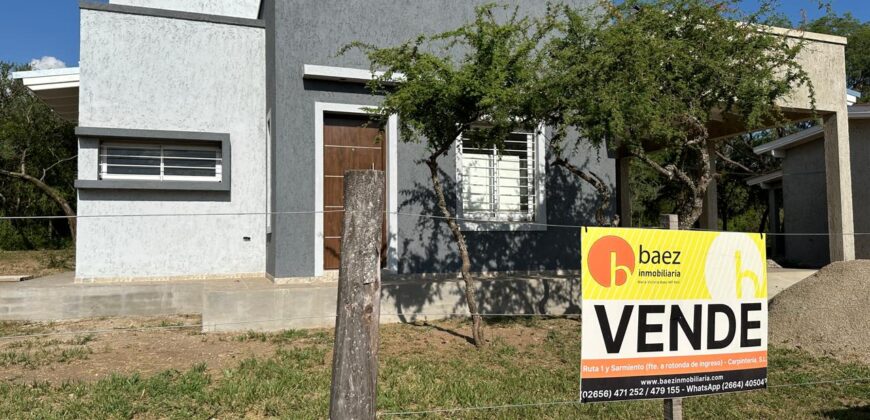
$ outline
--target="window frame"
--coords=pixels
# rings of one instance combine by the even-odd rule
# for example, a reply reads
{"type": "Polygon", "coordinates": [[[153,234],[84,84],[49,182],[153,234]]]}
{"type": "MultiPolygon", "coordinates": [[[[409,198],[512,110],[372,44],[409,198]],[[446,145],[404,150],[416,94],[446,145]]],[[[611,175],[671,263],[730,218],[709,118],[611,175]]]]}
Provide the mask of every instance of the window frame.
{"type": "Polygon", "coordinates": [[[527,152],[533,155],[533,162],[529,164],[533,174],[533,183],[534,193],[527,196],[534,197],[533,209],[524,215],[514,214],[500,214],[495,211],[489,211],[467,210],[464,198],[464,185],[466,181],[464,177],[463,152],[463,138],[461,134],[455,141],[456,209],[457,218],[463,231],[542,231],[546,230],[546,197],[545,190],[546,170],[545,127],[542,125],[533,130],[516,131],[512,134],[532,135],[531,141],[527,141],[527,152]]]}
{"type": "Polygon", "coordinates": [[[75,188],[83,190],[97,189],[118,190],[164,190],[229,192],[231,188],[231,151],[230,134],[225,133],[153,130],[108,128],[100,127],[76,127],[76,134],[79,139],[79,160],[80,164],[79,177],[75,182],[75,188]],[[102,166],[103,144],[124,145],[170,146],[197,147],[205,146],[211,150],[214,144],[219,144],[221,160],[220,171],[220,178],[215,177],[205,181],[198,177],[191,177],[180,175],[170,175],[170,178],[162,180],[152,176],[114,174],[105,179],[100,176],[104,173],[102,166]]]}
{"type": "Polygon", "coordinates": [[[99,151],[99,169],[98,180],[134,180],[170,182],[178,181],[199,182],[221,182],[222,178],[223,157],[220,146],[212,145],[196,145],[174,141],[168,141],[164,143],[125,141],[101,141],[99,151]],[[156,175],[128,174],[109,174],[108,170],[107,151],[109,147],[160,150],[160,155],[155,157],[160,160],[160,174],[156,175]],[[165,149],[174,149],[196,151],[216,151],[219,155],[215,167],[215,175],[211,177],[187,175],[165,175],[164,170],[166,163],[165,149]]]}

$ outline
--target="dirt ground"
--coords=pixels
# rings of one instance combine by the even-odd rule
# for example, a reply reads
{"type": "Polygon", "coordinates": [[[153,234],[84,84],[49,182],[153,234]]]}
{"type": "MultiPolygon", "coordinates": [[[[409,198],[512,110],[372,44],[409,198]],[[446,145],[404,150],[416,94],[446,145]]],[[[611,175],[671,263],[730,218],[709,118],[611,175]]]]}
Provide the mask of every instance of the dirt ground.
{"type": "Polygon", "coordinates": [[[769,304],[769,335],[771,344],[789,346],[804,350],[816,355],[833,357],[845,361],[859,361],[870,364],[870,297],[870,259],[846,262],[836,262],[822,269],[817,273],[777,295],[769,304]]]}
{"type": "Polygon", "coordinates": [[[269,355],[274,352],[275,345],[259,340],[242,339],[242,335],[212,334],[200,334],[198,326],[184,327],[199,324],[199,316],[178,316],[162,318],[113,318],[39,324],[6,323],[6,337],[0,336],[0,367],[6,366],[0,370],[0,380],[19,382],[48,381],[54,383],[70,380],[96,380],[113,373],[130,374],[138,372],[147,375],[170,369],[185,370],[199,363],[205,363],[212,372],[236,365],[240,359],[269,355]],[[22,333],[28,335],[64,332],[69,334],[16,339],[11,337],[22,333]],[[143,327],[137,331],[128,329],[143,327]]]}
{"type": "Polygon", "coordinates": [[[75,255],[73,249],[65,250],[23,251],[8,251],[0,250],[0,275],[31,275],[35,277],[39,277],[74,270],[75,268],[75,255]]]}
{"type": "MultiPolygon", "coordinates": [[[[287,331],[279,333],[200,333],[198,316],[175,316],[158,318],[116,318],[47,323],[0,322],[0,380],[21,383],[46,382],[55,384],[73,380],[94,381],[115,373],[150,375],[167,370],[183,371],[203,363],[209,372],[215,373],[234,367],[244,359],[270,357],[280,348],[304,346],[308,343],[332,342],[332,330],[287,331]]],[[[443,321],[436,325],[426,324],[385,326],[381,330],[381,354],[385,357],[399,357],[433,350],[451,352],[469,348],[470,328],[462,321],[443,321]]],[[[488,340],[522,348],[545,342],[548,330],[576,326],[579,334],[579,323],[575,320],[558,319],[526,326],[523,322],[496,323],[487,328],[488,340]]]]}

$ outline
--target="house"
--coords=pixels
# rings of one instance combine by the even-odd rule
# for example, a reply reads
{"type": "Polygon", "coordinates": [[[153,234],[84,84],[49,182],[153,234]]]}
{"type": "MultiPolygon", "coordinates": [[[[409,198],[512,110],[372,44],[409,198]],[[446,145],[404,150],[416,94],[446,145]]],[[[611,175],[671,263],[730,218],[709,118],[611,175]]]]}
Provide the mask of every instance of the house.
{"type": "MultiPolygon", "coordinates": [[[[338,2],[307,0],[111,0],[107,3],[81,2],[81,70],[26,72],[16,75],[50,105],[79,124],[77,273],[77,281],[107,281],[268,276],[278,282],[330,278],[338,267],[342,208],[341,181],[344,170],[376,168],[386,171],[386,230],[383,269],[396,274],[452,273],[460,267],[454,244],[437,210],[426,170],[417,161],[424,156],[423,146],[400,139],[395,116],[382,126],[369,124],[364,109],[379,102],[364,86],[372,77],[367,59],[359,52],[337,55],[340,48],[355,40],[388,47],[421,34],[450,30],[472,19],[475,7],[489,0],[400,2],[395,0],[349,0],[338,2]]],[[[460,143],[441,163],[450,206],[462,220],[475,272],[500,272],[577,270],[580,226],[593,223],[598,197],[592,188],[548,163],[551,157],[538,129],[513,134],[507,150],[473,150],[460,143]]],[[[838,168],[827,177],[830,182],[848,182],[848,160],[837,154],[848,134],[839,123],[845,107],[839,94],[845,78],[831,77],[830,66],[843,65],[843,38],[773,29],[783,36],[801,36],[813,44],[813,52],[801,56],[817,92],[818,108],[832,128],[827,137],[838,168]]],[[[627,159],[601,148],[577,150],[570,162],[595,173],[619,192],[612,205],[626,226],[631,226],[627,159]]],[[[802,90],[784,101],[794,119],[805,119],[811,105],[802,90]]],[[[746,129],[724,114],[709,129],[713,136],[733,135],[746,129]]],[[[540,15],[547,9],[545,1],[514,0],[521,13],[540,15]]],[[[828,209],[834,223],[851,228],[851,206],[828,209]]],[[[852,258],[850,236],[831,241],[832,250],[842,259],[852,258]]],[[[703,227],[715,226],[715,188],[710,189],[703,227]]],[[[838,203],[848,199],[839,190],[830,193],[838,203]]],[[[592,4],[593,0],[573,0],[576,5],[592,4]]]]}
{"type": "MultiPolygon", "coordinates": [[[[749,179],[747,183],[751,186],[758,186],[768,191],[771,211],[769,212],[771,232],[784,235],[772,235],[770,242],[773,253],[787,265],[817,267],[830,263],[828,211],[824,138],[824,127],[816,126],[756,147],[753,152],[760,155],[768,154],[782,160],[782,169],[749,179]]],[[[851,195],[854,212],[854,237],[856,257],[862,259],[870,258],[870,236],[859,233],[870,232],[870,215],[864,210],[870,206],[870,185],[862,181],[870,178],[870,105],[851,105],[849,109],[849,130],[852,184],[851,195]]],[[[849,91],[853,104],[859,95],[855,92],[849,91]]]]}
{"type": "MultiPolygon", "coordinates": [[[[229,1],[112,0],[107,4],[81,2],[81,71],[64,70],[78,99],[78,226],[76,276],[78,281],[105,281],[267,276],[279,281],[329,277],[338,267],[341,235],[342,177],[345,170],[374,168],[386,171],[387,209],[384,269],[398,274],[458,272],[459,264],[451,236],[436,210],[427,168],[416,162],[425,155],[423,145],[399,140],[396,117],[382,127],[370,126],[364,109],[379,102],[364,86],[372,76],[367,59],[357,51],[337,57],[340,47],[358,40],[389,47],[418,35],[452,29],[473,18],[475,7],[488,1],[435,0],[403,7],[394,0],[332,2],[251,0],[229,1]]],[[[475,271],[578,270],[579,229],[548,228],[543,224],[580,225],[591,223],[597,199],[594,190],[559,169],[550,168],[542,135],[533,131],[513,134],[508,150],[470,150],[460,146],[442,161],[444,180],[458,217],[488,223],[463,222],[475,271]]],[[[573,162],[596,173],[613,186],[616,167],[603,148],[577,154],[573,162]]],[[[59,107],[73,95],[54,95],[52,74],[35,72],[19,75],[43,100],[59,107]]],[[[525,13],[543,14],[547,4],[526,0],[517,3],[525,13]]]]}

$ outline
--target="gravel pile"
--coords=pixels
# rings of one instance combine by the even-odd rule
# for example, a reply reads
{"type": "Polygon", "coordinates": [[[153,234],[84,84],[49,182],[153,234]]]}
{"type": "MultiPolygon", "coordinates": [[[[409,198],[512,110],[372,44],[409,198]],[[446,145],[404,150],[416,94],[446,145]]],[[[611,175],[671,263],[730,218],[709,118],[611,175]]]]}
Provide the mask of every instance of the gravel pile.
{"type": "Polygon", "coordinates": [[[846,262],[836,262],[822,269],[814,275],[785,290],[769,302],[769,338],[771,344],[789,346],[805,350],[816,355],[830,356],[843,360],[857,360],[870,364],[870,259],[846,262]]]}

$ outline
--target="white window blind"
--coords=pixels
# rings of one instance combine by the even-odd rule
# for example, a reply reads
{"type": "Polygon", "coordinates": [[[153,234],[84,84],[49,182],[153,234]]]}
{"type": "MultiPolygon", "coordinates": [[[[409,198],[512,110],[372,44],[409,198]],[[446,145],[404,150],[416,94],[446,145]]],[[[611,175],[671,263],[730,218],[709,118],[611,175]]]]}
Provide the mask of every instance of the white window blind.
{"type": "Polygon", "coordinates": [[[535,135],[531,133],[513,133],[505,141],[504,149],[494,148],[477,148],[466,138],[461,139],[460,161],[461,195],[463,217],[471,219],[515,221],[534,221],[536,212],[537,182],[536,146],[535,135]]]}
{"type": "Polygon", "coordinates": [[[208,146],[196,146],[180,144],[146,144],[124,143],[104,143],[100,149],[100,179],[107,179],[182,181],[220,182],[222,178],[222,159],[220,145],[208,146]]]}

